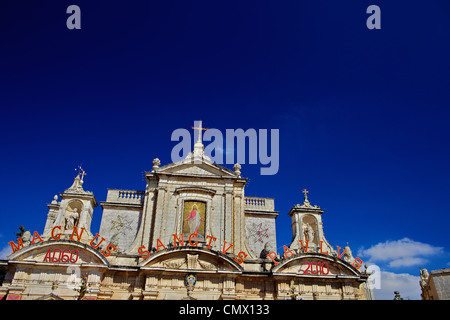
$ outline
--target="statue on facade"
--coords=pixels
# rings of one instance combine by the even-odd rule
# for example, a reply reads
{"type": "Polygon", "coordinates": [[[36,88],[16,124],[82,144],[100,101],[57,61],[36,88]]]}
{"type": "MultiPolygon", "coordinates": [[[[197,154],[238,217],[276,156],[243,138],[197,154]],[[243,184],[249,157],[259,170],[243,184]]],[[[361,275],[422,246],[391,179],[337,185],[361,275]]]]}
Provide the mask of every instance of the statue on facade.
{"type": "Polygon", "coordinates": [[[347,246],[344,249],[344,261],[349,262],[347,263],[352,263],[353,259],[354,260],[351,249],[350,248],[347,242],[347,246]]]}
{"type": "Polygon", "coordinates": [[[74,226],[77,226],[77,224],[79,217],[78,209],[74,207],[73,211],[68,214],[65,219],[65,230],[69,230],[73,229],[74,226]]]}
{"type": "Polygon", "coordinates": [[[314,242],[314,238],[315,234],[314,230],[310,224],[308,223],[304,223],[303,226],[303,230],[305,238],[305,240],[309,240],[311,244],[312,243],[314,242]]]}
{"type": "Polygon", "coordinates": [[[22,242],[24,246],[26,246],[30,245],[31,241],[31,232],[29,231],[25,231],[22,236],[22,242]]]}
{"type": "Polygon", "coordinates": [[[426,285],[429,275],[428,270],[424,268],[425,269],[421,269],[420,267],[420,278],[421,276],[420,282],[420,286],[423,287],[426,285]]]}

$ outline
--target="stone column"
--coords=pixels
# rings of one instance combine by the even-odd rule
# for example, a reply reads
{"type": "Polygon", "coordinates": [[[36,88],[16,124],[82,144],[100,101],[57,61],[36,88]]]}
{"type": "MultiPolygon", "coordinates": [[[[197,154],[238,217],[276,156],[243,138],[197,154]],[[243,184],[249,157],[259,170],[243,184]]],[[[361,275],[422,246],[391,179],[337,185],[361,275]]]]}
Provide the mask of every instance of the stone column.
{"type": "Polygon", "coordinates": [[[158,187],[157,190],[156,202],[156,206],[154,214],[154,224],[151,241],[151,246],[152,248],[157,246],[156,240],[159,238],[163,241],[161,238],[163,236],[162,223],[162,217],[164,213],[165,204],[165,200],[167,192],[167,188],[165,187],[158,187]]]}
{"type": "MultiPolygon", "coordinates": [[[[228,245],[229,244],[233,244],[234,246],[234,241],[233,232],[234,234],[233,225],[234,224],[233,217],[233,193],[234,192],[225,190],[224,197],[224,238],[228,245]]],[[[234,253],[234,248],[233,251],[234,253]]]]}

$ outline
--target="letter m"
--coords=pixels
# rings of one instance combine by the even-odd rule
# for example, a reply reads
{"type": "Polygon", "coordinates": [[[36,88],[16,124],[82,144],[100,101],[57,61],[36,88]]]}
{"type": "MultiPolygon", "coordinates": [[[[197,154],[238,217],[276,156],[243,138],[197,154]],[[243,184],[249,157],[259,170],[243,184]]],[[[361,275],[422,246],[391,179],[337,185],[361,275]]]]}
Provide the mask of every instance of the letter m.
{"type": "Polygon", "coordinates": [[[237,163],[245,164],[245,147],[246,145],[245,140],[247,136],[249,143],[249,164],[257,164],[257,156],[258,158],[257,149],[258,140],[256,130],[251,128],[245,131],[239,128],[235,130],[231,129],[226,129],[226,164],[234,164],[234,141],[236,137],[237,144],[236,148],[237,152],[237,163]]]}
{"type": "Polygon", "coordinates": [[[24,246],[23,247],[22,237],[21,237],[17,239],[17,247],[14,241],[8,242],[10,243],[7,243],[11,245],[12,253],[13,253],[18,250],[22,249],[24,246]]]}
{"type": "Polygon", "coordinates": [[[241,305],[236,306],[232,305],[232,314],[241,314],[241,305]]]}

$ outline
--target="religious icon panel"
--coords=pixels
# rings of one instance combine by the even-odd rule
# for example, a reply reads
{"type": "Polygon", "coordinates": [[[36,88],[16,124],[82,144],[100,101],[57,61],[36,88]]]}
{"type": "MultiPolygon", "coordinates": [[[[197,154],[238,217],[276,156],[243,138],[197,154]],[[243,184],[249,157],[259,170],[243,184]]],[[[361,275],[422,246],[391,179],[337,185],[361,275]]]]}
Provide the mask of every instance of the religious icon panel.
{"type": "Polygon", "coordinates": [[[183,228],[183,234],[188,235],[193,233],[198,235],[198,237],[205,237],[205,229],[206,203],[199,201],[184,201],[183,228]]]}

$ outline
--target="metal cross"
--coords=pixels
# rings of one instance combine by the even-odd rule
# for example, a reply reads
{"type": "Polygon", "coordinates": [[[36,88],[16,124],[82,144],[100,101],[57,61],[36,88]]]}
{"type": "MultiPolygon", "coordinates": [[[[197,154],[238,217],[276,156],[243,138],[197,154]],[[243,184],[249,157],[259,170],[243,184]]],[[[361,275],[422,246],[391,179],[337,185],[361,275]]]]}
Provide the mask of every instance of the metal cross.
{"type": "Polygon", "coordinates": [[[79,173],[81,176],[81,181],[83,181],[84,176],[88,174],[82,169],[81,164],[79,167],[79,173]]]}

